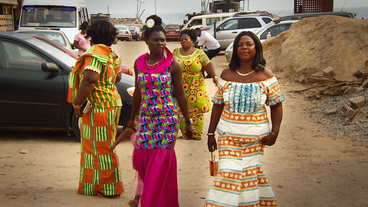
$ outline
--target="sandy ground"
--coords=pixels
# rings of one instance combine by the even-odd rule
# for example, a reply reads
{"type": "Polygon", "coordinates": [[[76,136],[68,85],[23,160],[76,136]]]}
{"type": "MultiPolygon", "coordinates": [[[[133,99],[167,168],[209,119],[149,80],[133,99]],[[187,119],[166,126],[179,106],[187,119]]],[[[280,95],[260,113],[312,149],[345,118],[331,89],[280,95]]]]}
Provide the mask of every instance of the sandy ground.
{"type": "MultiPolygon", "coordinates": [[[[267,147],[263,162],[263,168],[269,179],[281,207],[344,207],[348,206],[361,207],[368,206],[368,143],[353,141],[347,137],[343,139],[328,137],[323,125],[318,125],[312,121],[304,107],[309,105],[301,95],[289,94],[290,86],[283,86],[282,90],[286,98],[284,105],[284,117],[279,137],[275,145],[271,147],[267,147]]],[[[74,136],[68,137],[65,131],[39,130],[28,130],[0,129],[0,206],[8,207],[35,206],[93,206],[104,207],[127,206],[128,201],[134,196],[136,183],[131,183],[136,175],[131,166],[132,153],[133,149],[129,140],[124,141],[117,148],[120,161],[125,191],[119,198],[108,198],[97,196],[84,196],[76,193],[78,184],[80,149],[79,141],[74,136]]],[[[204,205],[204,201],[213,179],[209,174],[208,166],[210,154],[207,150],[206,138],[204,134],[201,141],[178,139],[176,147],[178,163],[179,200],[182,207],[199,207],[204,205]]],[[[132,67],[135,59],[147,49],[144,42],[120,42],[114,47],[123,58],[124,63],[132,67]]],[[[226,65],[224,56],[220,55],[213,59],[218,75],[226,65]]],[[[206,80],[209,94],[213,94],[215,89],[211,80],[206,80]]],[[[167,46],[171,49],[180,46],[178,42],[169,42],[167,46]]],[[[204,132],[207,131],[210,113],[206,113],[204,132]]],[[[281,86],[287,80],[280,79],[281,86]]]]}

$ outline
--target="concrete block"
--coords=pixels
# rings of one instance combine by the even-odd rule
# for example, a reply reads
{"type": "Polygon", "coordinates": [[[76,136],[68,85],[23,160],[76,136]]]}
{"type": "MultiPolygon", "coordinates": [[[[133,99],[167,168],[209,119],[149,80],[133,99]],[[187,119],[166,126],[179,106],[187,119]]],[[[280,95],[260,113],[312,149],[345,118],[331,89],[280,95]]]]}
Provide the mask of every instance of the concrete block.
{"type": "Polygon", "coordinates": [[[304,83],[308,84],[309,80],[308,82],[308,77],[304,76],[300,76],[298,79],[298,82],[303,83],[304,83]]]}
{"type": "Polygon", "coordinates": [[[332,66],[330,66],[325,69],[323,71],[324,76],[335,76],[336,75],[334,71],[333,70],[332,66]]]}
{"type": "Polygon", "coordinates": [[[362,111],[361,110],[357,110],[351,121],[354,122],[364,121],[367,120],[367,115],[362,111]]]}
{"type": "Polygon", "coordinates": [[[365,106],[366,101],[364,96],[357,96],[359,97],[350,98],[349,100],[354,108],[359,109],[357,108],[361,108],[365,106]]]}
{"type": "Polygon", "coordinates": [[[329,110],[326,112],[328,115],[335,114],[339,111],[336,109],[332,109],[330,110],[329,110]]]}
{"type": "Polygon", "coordinates": [[[350,118],[354,116],[355,114],[355,110],[354,110],[346,104],[342,106],[340,110],[340,114],[341,114],[345,117],[350,118]]]}

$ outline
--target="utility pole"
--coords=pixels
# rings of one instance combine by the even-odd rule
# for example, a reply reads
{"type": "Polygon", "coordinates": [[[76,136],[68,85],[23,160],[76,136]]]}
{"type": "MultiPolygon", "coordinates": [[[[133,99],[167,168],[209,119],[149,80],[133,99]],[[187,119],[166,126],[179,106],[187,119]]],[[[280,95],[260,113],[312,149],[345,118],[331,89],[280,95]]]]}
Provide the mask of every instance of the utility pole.
{"type": "Polygon", "coordinates": [[[141,6],[142,3],[146,3],[144,2],[139,0],[135,0],[137,1],[137,5],[136,18],[139,18],[141,6]]]}
{"type": "Polygon", "coordinates": [[[156,0],[154,0],[154,5],[155,3],[154,7],[155,5],[155,15],[157,15],[156,8],[156,0]]]}

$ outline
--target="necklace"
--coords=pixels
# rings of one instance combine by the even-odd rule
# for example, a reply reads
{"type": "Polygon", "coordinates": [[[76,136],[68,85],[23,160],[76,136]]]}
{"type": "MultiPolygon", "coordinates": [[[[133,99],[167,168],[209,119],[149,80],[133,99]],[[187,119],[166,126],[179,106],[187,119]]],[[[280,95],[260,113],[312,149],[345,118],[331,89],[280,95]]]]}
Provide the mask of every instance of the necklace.
{"type": "Polygon", "coordinates": [[[159,60],[152,64],[149,64],[148,62],[148,58],[146,61],[147,66],[152,67],[158,64],[161,60],[161,57],[159,60]]]}
{"type": "Polygon", "coordinates": [[[236,70],[237,74],[244,77],[245,76],[247,76],[255,72],[255,70],[252,70],[252,71],[245,74],[239,72],[237,68],[236,70]]]}

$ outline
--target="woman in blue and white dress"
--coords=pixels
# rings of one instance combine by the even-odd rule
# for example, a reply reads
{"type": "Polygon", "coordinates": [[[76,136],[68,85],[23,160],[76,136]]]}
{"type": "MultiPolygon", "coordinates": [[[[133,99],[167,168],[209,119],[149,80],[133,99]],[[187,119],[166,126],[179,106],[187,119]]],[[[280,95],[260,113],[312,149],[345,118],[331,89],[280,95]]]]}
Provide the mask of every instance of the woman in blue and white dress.
{"type": "Polygon", "coordinates": [[[218,148],[219,156],[219,171],[208,194],[205,204],[206,207],[231,206],[247,207],[254,206],[262,206],[273,207],[278,206],[276,199],[266,176],[262,169],[261,159],[266,145],[270,146],[274,144],[279,133],[282,116],[282,101],[284,101],[284,97],[281,93],[277,79],[272,72],[264,67],[265,61],[263,57],[262,46],[257,36],[250,32],[242,32],[235,38],[233,54],[229,67],[223,71],[219,80],[218,89],[213,100],[214,105],[212,111],[210,125],[208,131],[208,149],[212,152],[218,148]],[[269,123],[266,109],[266,105],[270,106],[272,124],[269,123]],[[218,140],[216,143],[215,132],[218,136],[218,140]]]}

